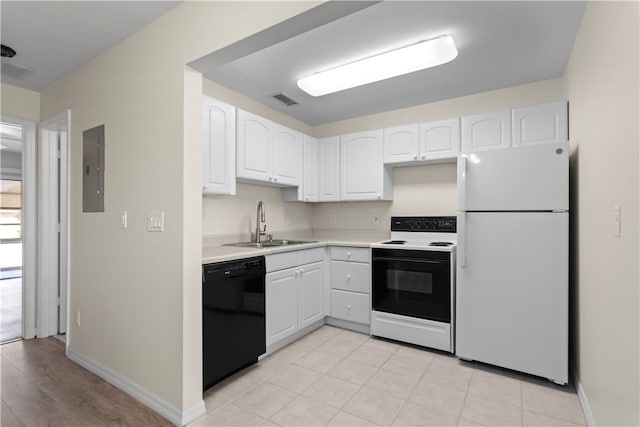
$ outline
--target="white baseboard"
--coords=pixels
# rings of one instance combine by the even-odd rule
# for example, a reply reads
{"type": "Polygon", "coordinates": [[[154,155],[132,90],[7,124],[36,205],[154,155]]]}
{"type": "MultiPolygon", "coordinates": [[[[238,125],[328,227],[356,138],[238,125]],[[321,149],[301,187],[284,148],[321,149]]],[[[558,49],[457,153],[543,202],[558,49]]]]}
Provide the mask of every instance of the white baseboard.
{"type": "Polygon", "coordinates": [[[195,420],[206,413],[204,401],[201,400],[191,407],[184,410],[158,396],[116,371],[76,351],[68,345],[67,350],[67,357],[125,392],[166,418],[174,424],[179,426],[183,426],[195,420]]]}
{"type": "Polygon", "coordinates": [[[574,368],[572,367],[572,371],[574,382],[579,400],[586,420],[589,427],[597,427],[597,426],[586,395],[574,368]]]}

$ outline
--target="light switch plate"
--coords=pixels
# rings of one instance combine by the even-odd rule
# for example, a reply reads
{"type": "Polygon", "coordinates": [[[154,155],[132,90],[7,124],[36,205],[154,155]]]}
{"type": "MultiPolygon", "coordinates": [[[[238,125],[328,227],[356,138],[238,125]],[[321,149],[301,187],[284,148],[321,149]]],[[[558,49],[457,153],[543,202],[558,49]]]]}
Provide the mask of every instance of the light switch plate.
{"type": "Polygon", "coordinates": [[[127,227],[127,211],[121,211],[120,214],[120,228],[126,229],[127,227]]]}
{"type": "Polygon", "coordinates": [[[148,213],[147,227],[147,231],[152,232],[164,232],[164,212],[160,211],[152,211],[148,213]]]}

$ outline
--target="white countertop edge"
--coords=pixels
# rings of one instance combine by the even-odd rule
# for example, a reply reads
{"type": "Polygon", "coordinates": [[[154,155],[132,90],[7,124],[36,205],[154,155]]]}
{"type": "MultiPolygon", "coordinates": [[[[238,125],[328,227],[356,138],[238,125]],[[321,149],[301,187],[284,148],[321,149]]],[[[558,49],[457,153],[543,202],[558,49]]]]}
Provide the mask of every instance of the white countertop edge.
{"type": "Polygon", "coordinates": [[[207,246],[203,247],[202,258],[202,264],[221,262],[260,256],[264,256],[272,254],[297,250],[311,249],[316,247],[337,246],[360,247],[369,248],[372,243],[377,243],[377,241],[372,242],[360,241],[319,241],[302,244],[297,244],[278,247],[260,248],[246,248],[230,246],[207,246]]]}

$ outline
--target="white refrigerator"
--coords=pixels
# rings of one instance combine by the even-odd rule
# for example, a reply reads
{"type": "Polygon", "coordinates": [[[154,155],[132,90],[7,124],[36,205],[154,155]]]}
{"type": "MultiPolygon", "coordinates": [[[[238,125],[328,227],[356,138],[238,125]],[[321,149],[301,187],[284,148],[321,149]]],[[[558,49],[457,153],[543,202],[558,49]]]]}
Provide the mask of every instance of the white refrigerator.
{"type": "Polygon", "coordinates": [[[568,143],[553,143],[461,154],[458,158],[458,251],[456,298],[456,355],[462,359],[478,361],[546,378],[558,384],[566,384],[568,380],[568,165],[568,143]]]}

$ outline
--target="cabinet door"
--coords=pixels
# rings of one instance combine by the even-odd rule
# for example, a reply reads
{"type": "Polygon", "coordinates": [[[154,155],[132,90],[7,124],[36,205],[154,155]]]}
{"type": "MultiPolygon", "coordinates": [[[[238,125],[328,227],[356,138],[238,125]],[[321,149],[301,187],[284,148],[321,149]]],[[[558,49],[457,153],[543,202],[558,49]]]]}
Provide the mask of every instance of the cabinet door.
{"type": "Polygon", "coordinates": [[[567,104],[565,101],[520,108],[513,109],[513,147],[537,144],[556,143],[566,142],[568,138],[567,124],[567,104]]]}
{"type": "Polygon", "coordinates": [[[303,138],[303,201],[310,202],[318,202],[318,143],[317,139],[305,135],[303,138]]]}
{"type": "Polygon", "coordinates": [[[301,329],[312,324],[317,321],[321,320],[324,316],[324,262],[303,265],[299,269],[299,275],[300,279],[299,288],[299,328],[301,329]]]}
{"type": "Polygon", "coordinates": [[[419,160],[419,125],[409,125],[397,127],[384,129],[383,153],[383,160],[385,164],[412,162],[419,160]]]}
{"type": "Polygon", "coordinates": [[[298,318],[297,269],[293,268],[267,274],[265,283],[266,301],[266,345],[268,346],[296,332],[297,330],[298,318]]]}
{"type": "Polygon", "coordinates": [[[236,174],[235,170],[236,164],[235,158],[236,122],[236,111],[235,107],[208,97],[204,97],[203,108],[203,127],[204,131],[203,140],[204,144],[203,161],[203,194],[236,194],[236,174]]]}
{"type": "Polygon", "coordinates": [[[382,152],[382,146],[383,134],[382,130],[375,130],[340,136],[340,162],[341,166],[340,173],[340,200],[376,200],[382,198],[382,173],[383,169],[382,152]]]}
{"type": "Polygon", "coordinates": [[[491,150],[507,148],[511,146],[511,114],[510,110],[501,111],[462,117],[462,151],[466,153],[483,150],[491,150]]]}
{"type": "Polygon", "coordinates": [[[324,202],[329,201],[339,201],[340,181],[340,146],[339,137],[318,139],[318,201],[324,202]]]}
{"type": "Polygon", "coordinates": [[[273,124],[273,130],[271,135],[272,149],[272,173],[269,179],[278,184],[294,186],[300,185],[300,181],[302,166],[302,135],[295,131],[280,125],[273,124]]]}
{"type": "Polygon", "coordinates": [[[428,161],[429,160],[442,160],[449,159],[454,162],[459,151],[460,141],[460,123],[459,118],[444,120],[420,124],[420,160],[428,161]]]}
{"type": "Polygon", "coordinates": [[[269,182],[271,166],[271,122],[265,119],[242,110],[238,110],[238,123],[237,130],[238,134],[237,149],[237,177],[242,178],[269,182]]]}

